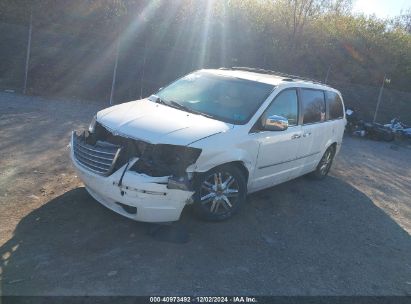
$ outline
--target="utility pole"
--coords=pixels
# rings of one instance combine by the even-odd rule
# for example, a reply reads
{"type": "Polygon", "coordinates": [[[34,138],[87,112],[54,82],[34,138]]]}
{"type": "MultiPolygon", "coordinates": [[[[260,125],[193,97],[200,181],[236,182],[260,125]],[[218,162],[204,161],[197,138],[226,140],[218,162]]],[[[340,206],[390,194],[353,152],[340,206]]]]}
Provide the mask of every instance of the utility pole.
{"type": "Polygon", "coordinates": [[[31,6],[30,15],[29,29],[28,36],[27,51],[26,55],[25,70],[24,83],[23,90],[23,94],[26,94],[27,88],[28,77],[29,63],[31,48],[32,29],[33,17],[33,10],[31,6]]]}
{"type": "Polygon", "coordinates": [[[113,70],[112,84],[111,89],[110,98],[109,102],[111,106],[113,103],[114,94],[115,90],[116,79],[118,63],[119,55],[119,51],[120,37],[118,37],[116,42],[115,53],[115,62],[113,70]]]}
{"type": "Polygon", "coordinates": [[[376,109],[374,114],[373,123],[377,122],[376,121],[377,116],[380,105],[383,92],[385,82],[386,83],[390,83],[391,80],[387,78],[385,73],[384,76],[382,84],[380,88],[379,94],[377,102],[376,109]]]}
{"type": "Polygon", "coordinates": [[[329,74],[331,69],[331,65],[329,65],[326,75],[324,82],[326,85],[329,77],[329,74]]]}
{"type": "Polygon", "coordinates": [[[147,46],[147,42],[146,40],[144,46],[143,63],[142,72],[140,80],[140,99],[144,98],[143,97],[143,88],[144,82],[145,70],[146,60],[147,46]]]}

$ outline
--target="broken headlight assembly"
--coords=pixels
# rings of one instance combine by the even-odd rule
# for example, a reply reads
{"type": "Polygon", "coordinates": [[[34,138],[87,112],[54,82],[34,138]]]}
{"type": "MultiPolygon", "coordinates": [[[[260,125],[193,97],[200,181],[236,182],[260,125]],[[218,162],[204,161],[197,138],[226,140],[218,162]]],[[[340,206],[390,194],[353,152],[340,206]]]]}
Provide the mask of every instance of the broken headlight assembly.
{"type": "Polygon", "coordinates": [[[200,149],[190,147],[166,144],[156,144],[147,146],[140,158],[130,169],[134,171],[156,177],[163,176],[172,176],[177,178],[186,177],[186,168],[190,165],[195,163],[200,155],[202,150],[200,149]]]}
{"type": "Polygon", "coordinates": [[[115,162],[113,170],[116,170],[128,163],[133,158],[137,157],[138,159],[130,168],[126,167],[126,169],[154,177],[168,177],[168,188],[175,189],[187,190],[191,188],[191,182],[189,177],[186,172],[187,167],[196,162],[201,153],[201,149],[177,145],[165,144],[153,144],[142,141],[114,135],[98,122],[96,121],[96,117],[93,117],[88,130],[83,133],[83,141],[88,144],[94,146],[101,142],[112,144],[122,148],[115,162]]]}

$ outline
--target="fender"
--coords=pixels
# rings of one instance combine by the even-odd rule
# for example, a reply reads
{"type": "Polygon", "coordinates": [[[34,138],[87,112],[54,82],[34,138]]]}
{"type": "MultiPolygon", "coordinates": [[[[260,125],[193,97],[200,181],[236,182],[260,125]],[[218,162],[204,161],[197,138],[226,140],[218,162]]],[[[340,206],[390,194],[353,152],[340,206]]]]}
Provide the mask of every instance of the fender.
{"type": "Polygon", "coordinates": [[[256,162],[259,148],[259,144],[250,137],[249,136],[247,131],[235,127],[228,131],[211,136],[198,141],[190,146],[201,149],[203,151],[200,155],[195,164],[189,166],[186,170],[187,173],[202,172],[206,172],[215,167],[232,162],[241,162],[248,171],[249,175],[249,180],[252,180],[252,176],[256,162]]]}
{"type": "Polygon", "coordinates": [[[250,174],[252,173],[255,165],[256,159],[251,157],[250,153],[245,152],[247,151],[236,149],[235,150],[225,151],[222,153],[216,153],[212,155],[205,155],[200,157],[196,163],[188,167],[186,171],[191,173],[198,172],[206,172],[213,168],[227,163],[239,161],[243,164],[250,174]]]}

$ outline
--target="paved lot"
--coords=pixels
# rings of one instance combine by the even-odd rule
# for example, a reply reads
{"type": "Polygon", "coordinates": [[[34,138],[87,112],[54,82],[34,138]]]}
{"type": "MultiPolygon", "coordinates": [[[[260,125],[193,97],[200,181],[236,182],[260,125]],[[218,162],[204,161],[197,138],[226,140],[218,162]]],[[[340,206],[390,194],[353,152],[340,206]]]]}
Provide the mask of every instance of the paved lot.
{"type": "Polygon", "coordinates": [[[411,295],[411,154],[409,149],[394,147],[390,144],[350,138],[346,139],[329,177],[320,183],[303,177],[250,196],[247,204],[240,214],[231,220],[223,223],[205,223],[193,218],[189,211],[184,211],[182,219],[173,229],[184,227],[190,234],[190,242],[183,244],[159,241],[146,234],[149,226],[122,218],[98,204],[86,192],[69,164],[67,145],[71,129],[87,125],[93,114],[102,104],[23,97],[0,93],[0,295],[136,295],[165,294],[324,295],[411,295]]]}

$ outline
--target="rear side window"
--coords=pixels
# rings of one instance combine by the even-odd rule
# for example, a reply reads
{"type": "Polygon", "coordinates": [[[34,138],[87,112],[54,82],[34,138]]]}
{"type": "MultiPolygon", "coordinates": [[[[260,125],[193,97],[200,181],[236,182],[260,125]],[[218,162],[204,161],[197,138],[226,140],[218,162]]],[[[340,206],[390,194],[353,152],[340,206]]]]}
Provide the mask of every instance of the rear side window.
{"type": "Polygon", "coordinates": [[[344,118],[342,101],[340,97],[337,93],[329,91],[325,91],[326,99],[326,103],[328,111],[328,119],[333,120],[331,119],[335,119],[344,118]]]}
{"type": "Polygon", "coordinates": [[[325,120],[325,104],[324,95],[323,91],[319,90],[305,89],[301,89],[302,115],[303,113],[303,124],[305,124],[321,122],[325,120]]]}

